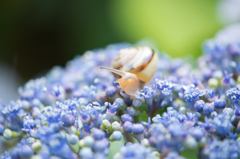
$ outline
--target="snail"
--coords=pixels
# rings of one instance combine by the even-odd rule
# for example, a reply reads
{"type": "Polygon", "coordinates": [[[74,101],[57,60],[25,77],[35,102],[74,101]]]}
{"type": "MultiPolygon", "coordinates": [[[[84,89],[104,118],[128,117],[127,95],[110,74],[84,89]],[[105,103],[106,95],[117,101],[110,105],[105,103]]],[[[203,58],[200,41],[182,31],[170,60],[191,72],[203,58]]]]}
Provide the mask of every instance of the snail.
{"type": "Polygon", "coordinates": [[[144,83],[150,82],[157,69],[158,58],[157,54],[154,50],[149,47],[144,46],[141,46],[137,47],[133,47],[120,50],[118,55],[112,63],[111,68],[100,66],[99,65],[99,69],[104,69],[110,71],[115,74],[119,75],[121,78],[116,77],[117,79],[116,83],[119,83],[120,87],[129,95],[133,95],[142,87],[144,83]]]}

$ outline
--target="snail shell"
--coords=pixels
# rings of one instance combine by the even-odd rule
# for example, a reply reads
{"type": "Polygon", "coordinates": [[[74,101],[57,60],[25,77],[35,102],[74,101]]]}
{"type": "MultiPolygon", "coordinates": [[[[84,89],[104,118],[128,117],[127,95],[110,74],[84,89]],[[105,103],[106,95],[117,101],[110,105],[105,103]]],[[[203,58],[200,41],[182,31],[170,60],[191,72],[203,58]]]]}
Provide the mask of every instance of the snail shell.
{"type": "Polygon", "coordinates": [[[138,47],[133,47],[120,50],[118,55],[114,61],[112,63],[111,67],[119,70],[132,73],[136,75],[138,79],[142,81],[143,82],[150,82],[157,69],[158,57],[155,51],[149,47],[144,46],[140,46],[138,47]]]}
{"type": "Polygon", "coordinates": [[[158,59],[157,55],[154,50],[148,47],[140,46],[142,47],[134,47],[120,50],[120,51],[117,57],[112,63],[112,68],[104,67],[99,65],[99,69],[104,69],[110,71],[115,74],[117,79],[115,83],[119,83],[120,87],[129,95],[134,95],[138,90],[142,88],[144,82],[148,82],[151,80],[157,69],[157,65],[158,59]]]}

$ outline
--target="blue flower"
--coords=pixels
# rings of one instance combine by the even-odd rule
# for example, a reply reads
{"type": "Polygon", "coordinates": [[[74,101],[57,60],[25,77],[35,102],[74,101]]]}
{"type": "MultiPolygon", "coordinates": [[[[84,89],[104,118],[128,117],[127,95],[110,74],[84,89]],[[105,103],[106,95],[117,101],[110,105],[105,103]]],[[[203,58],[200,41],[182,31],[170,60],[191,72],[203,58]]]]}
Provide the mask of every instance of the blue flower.
{"type": "Polygon", "coordinates": [[[166,79],[164,80],[155,79],[157,80],[155,80],[157,89],[160,90],[161,94],[159,95],[163,97],[159,97],[160,99],[162,98],[166,98],[170,100],[171,102],[172,100],[172,91],[174,88],[175,87],[173,83],[166,79]]]}
{"type": "Polygon", "coordinates": [[[143,119],[141,123],[143,124],[142,125],[146,126],[147,129],[149,129],[151,125],[151,119],[152,118],[148,117],[148,122],[145,122],[143,119]]]}
{"type": "Polygon", "coordinates": [[[126,145],[121,148],[120,148],[119,152],[119,156],[114,156],[114,158],[118,158],[118,157],[122,159],[132,159],[136,158],[140,159],[151,158],[155,157],[152,155],[152,151],[151,149],[144,146],[136,143],[132,144],[131,143],[127,143],[126,145]]]}
{"type": "Polygon", "coordinates": [[[214,107],[217,108],[223,109],[226,105],[226,101],[223,99],[216,99],[214,102],[214,107]]]}
{"type": "Polygon", "coordinates": [[[133,134],[139,134],[143,133],[144,129],[145,129],[142,124],[133,124],[132,129],[133,134]]]}
{"type": "Polygon", "coordinates": [[[156,116],[152,118],[152,121],[156,123],[161,122],[162,117],[158,114],[156,116]]]}
{"type": "Polygon", "coordinates": [[[141,90],[135,94],[135,97],[141,99],[145,99],[145,101],[148,106],[148,112],[150,113],[152,105],[153,105],[153,98],[156,94],[157,93],[155,88],[153,87],[151,87],[145,86],[143,90],[141,90]]]}
{"type": "Polygon", "coordinates": [[[234,88],[233,88],[226,91],[226,96],[231,100],[232,106],[233,108],[238,107],[240,107],[240,99],[239,101],[240,97],[240,92],[238,87],[234,88]]]}
{"type": "Polygon", "coordinates": [[[222,114],[219,115],[213,119],[213,124],[212,122],[214,129],[215,129],[217,134],[221,137],[226,137],[233,127],[233,126],[229,118],[230,117],[222,114]]]}
{"type": "MultiPolygon", "coordinates": [[[[171,124],[176,123],[183,123],[187,118],[186,116],[181,113],[179,113],[171,107],[168,107],[167,110],[167,114],[165,111],[162,115],[162,118],[159,114],[151,120],[154,120],[152,121],[157,123],[161,123],[166,127],[167,127],[171,124]]],[[[189,120],[193,120],[194,119],[195,121],[195,115],[191,113],[189,113],[188,115],[189,120]]]]}
{"type": "MultiPolygon", "coordinates": [[[[191,86],[187,86],[189,87],[184,88],[184,93],[183,97],[184,99],[188,104],[189,109],[192,110],[193,110],[194,104],[197,101],[201,99],[199,97],[203,96],[205,94],[204,91],[200,90],[199,88],[195,88],[191,86]]],[[[181,94],[180,95],[181,97],[181,94]]]]}
{"type": "Polygon", "coordinates": [[[31,100],[35,98],[41,97],[42,93],[43,95],[44,93],[43,91],[46,86],[46,79],[43,77],[38,79],[28,81],[24,86],[25,87],[20,87],[18,90],[21,99],[30,100],[31,100]]]}
{"type": "Polygon", "coordinates": [[[64,115],[63,121],[63,125],[67,127],[68,127],[75,124],[75,117],[72,115],[66,115],[65,117],[64,115]]]}
{"type": "Polygon", "coordinates": [[[133,124],[131,122],[127,121],[123,124],[123,128],[125,132],[130,133],[132,132],[132,128],[133,124]]]}
{"type": "Polygon", "coordinates": [[[142,100],[137,98],[136,97],[133,101],[133,103],[132,103],[134,107],[139,108],[142,104],[142,100]]]}
{"type": "Polygon", "coordinates": [[[11,159],[10,155],[5,151],[4,155],[0,158],[2,159],[11,159]]]}
{"type": "Polygon", "coordinates": [[[186,112],[187,116],[187,120],[190,121],[196,120],[196,114],[191,112],[186,112]]]}
{"type": "Polygon", "coordinates": [[[214,99],[215,97],[215,88],[211,88],[210,92],[209,90],[206,91],[208,95],[210,98],[210,99],[214,99]]]}
{"type": "Polygon", "coordinates": [[[112,135],[112,139],[116,141],[117,141],[121,140],[122,136],[122,133],[119,131],[114,131],[112,135]]]}
{"type": "Polygon", "coordinates": [[[81,157],[85,159],[89,159],[88,158],[90,159],[93,158],[93,153],[91,149],[92,148],[86,147],[82,148],[79,152],[80,157],[81,157]]]}
{"type": "Polygon", "coordinates": [[[128,114],[125,114],[121,116],[121,119],[124,124],[126,121],[132,122],[133,121],[132,117],[128,114]]]}
{"type": "Polygon", "coordinates": [[[5,126],[1,124],[0,125],[0,135],[3,135],[5,128],[5,126]]]}
{"type": "Polygon", "coordinates": [[[26,112],[21,108],[19,103],[17,102],[15,102],[11,101],[9,105],[3,108],[2,112],[5,116],[6,114],[6,125],[12,129],[13,130],[19,130],[23,127],[21,117],[25,116],[26,114],[26,112]]]}
{"type": "Polygon", "coordinates": [[[205,115],[210,115],[214,110],[214,105],[211,103],[206,103],[203,108],[203,111],[205,115]]]}
{"type": "Polygon", "coordinates": [[[45,107],[41,112],[43,116],[42,122],[47,122],[48,124],[57,123],[61,124],[63,118],[62,111],[63,110],[54,109],[51,107],[45,107]]]}
{"type": "Polygon", "coordinates": [[[113,102],[118,105],[118,108],[122,108],[124,105],[124,100],[122,98],[118,98],[113,102]]]}
{"type": "Polygon", "coordinates": [[[219,63],[225,55],[227,47],[226,49],[226,44],[225,46],[222,42],[212,39],[214,40],[209,40],[205,42],[203,50],[205,54],[209,54],[214,62],[219,63]]]}
{"type": "Polygon", "coordinates": [[[112,86],[108,86],[110,87],[107,87],[106,91],[106,95],[109,97],[112,97],[117,91],[116,87],[112,86]]]}
{"type": "Polygon", "coordinates": [[[127,107],[126,112],[128,114],[132,116],[134,116],[136,114],[136,110],[132,107],[127,107]]]}
{"type": "Polygon", "coordinates": [[[240,117],[240,109],[236,108],[238,109],[235,109],[235,113],[236,117],[240,117]]]}
{"type": "Polygon", "coordinates": [[[194,109],[199,112],[203,111],[203,106],[204,108],[205,102],[203,100],[200,100],[196,101],[194,105],[194,109]]]}
{"type": "Polygon", "coordinates": [[[171,152],[163,159],[186,159],[184,157],[180,156],[179,155],[179,154],[175,152],[171,152]]]}
{"type": "Polygon", "coordinates": [[[99,152],[105,151],[103,150],[106,149],[109,147],[109,142],[105,137],[104,139],[95,141],[94,143],[93,150],[99,152]]]}
{"type": "Polygon", "coordinates": [[[210,158],[239,158],[240,154],[239,149],[239,144],[235,141],[231,141],[226,139],[224,140],[223,141],[214,139],[213,141],[209,142],[206,146],[206,147],[203,152],[204,156],[210,158]]]}
{"type": "Polygon", "coordinates": [[[103,140],[101,139],[105,138],[105,133],[101,130],[98,129],[93,131],[93,136],[95,140],[103,140]]]}
{"type": "Polygon", "coordinates": [[[168,130],[170,134],[174,137],[178,137],[182,135],[185,130],[184,129],[182,125],[175,123],[170,125],[169,124],[168,130]]]}
{"type": "Polygon", "coordinates": [[[190,132],[191,136],[192,136],[198,141],[199,141],[205,136],[205,132],[204,131],[201,127],[195,127],[191,129],[190,128],[190,132]]]}
{"type": "MultiPolygon", "coordinates": [[[[29,81],[24,86],[19,88],[19,100],[8,105],[0,104],[0,135],[10,139],[17,137],[22,139],[20,143],[16,143],[17,139],[12,141],[10,156],[6,153],[2,158],[30,158],[34,155],[41,158],[74,158],[78,157],[89,159],[97,158],[102,159],[109,157],[109,141],[119,141],[125,136],[129,142],[134,136],[140,144],[127,142],[113,158],[129,159],[138,158],[160,158],[160,152],[162,158],[171,159],[183,159],[179,155],[183,150],[196,149],[198,154],[198,158],[239,158],[240,154],[239,138],[236,140],[240,125],[240,88],[239,84],[240,78],[239,47],[239,38],[233,39],[227,32],[221,35],[230,39],[226,41],[218,35],[204,44],[204,55],[199,58],[197,67],[193,70],[189,63],[181,59],[173,59],[161,53],[154,78],[149,83],[142,84],[143,89],[138,91],[133,98],[122,91],[118,91],[121,87],[114,83],[114,75],[108,71],[99,71],[98,66],[104,65],[110,67],[113,60],[121,49],[133,46],[128,44],[110,45],[104,49],[88,51],[82,56],[77,57],[67,63],[66,68],[54,67],[45,77],[29,81]],[[147,115],[142,109],[145,103],[148,107],[147,115]],[[143,117],[147,116],[147,120],[137,123],[143,117]],[[221,79],[222,83],[218,84],[221,79]]],[[[2,146],[9,144],[4,139],[2,146]]]]}
{"type": "Polygon", "coordinates": [[[29,114],[28,116],[24,117],[23,122],[23,129],[22,130],[24,131],[28,131],[36,127],[36,123],[35,122],[31,117],[29,114]]]}
{"type": "Polygon", "coordinates": [[[225,85],[229,85],[230,84],[230,80],[233,75],[233,73],[228,74],[227,71],[224,71],[224,78],[222,79],[222,83],[225,85]]]}
{"type": "Polygon", "coordinates": [[[229,135],[229,139],[231,139],[235,140],[237,137],[237,133],[234,133],[230,132],[229,135]]]}

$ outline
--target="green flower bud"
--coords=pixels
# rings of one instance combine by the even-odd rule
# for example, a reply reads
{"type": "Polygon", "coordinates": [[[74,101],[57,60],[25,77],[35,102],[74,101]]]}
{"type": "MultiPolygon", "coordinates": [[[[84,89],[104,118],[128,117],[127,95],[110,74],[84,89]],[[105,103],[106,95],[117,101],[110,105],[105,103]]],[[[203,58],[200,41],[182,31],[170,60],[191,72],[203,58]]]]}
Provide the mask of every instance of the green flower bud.
{"type": "Polygon", "coordinates": [[[212,88],[216,88],[218,85],[219,84],[217,79],[215,78],[210,78],[208,81],[209,87],[212,88]]]}
{"type": "Polygon", "coordinates": [[[32,144],[32,147],[35,152],[37,152],[41,150],[41,142],[39,140],[37,141],[36,142],[32,144]]]}
{"type": "Polygon", "coordinates": [[[9,129],[5,129],[3,135],[6,139],[11,139],[16,137],[19,136],[19,133],[15,132],[16,131],[12,131],[9,129]]]}
{"type": "Polygon", "coordinates": [[[108,129],[111,125],[111,123],[106,119],[105,118],[102,122],[101,130],[105,130],[108,129]]]}
{"type": "Polygon", "coordinates": [[[194,137],[193,139],[193,137],[189,135],[186,139],[184,143],[184,146],[189,149],[195,149],[196,148],[198,143],[197,142],[195,139],[194,137]]]}

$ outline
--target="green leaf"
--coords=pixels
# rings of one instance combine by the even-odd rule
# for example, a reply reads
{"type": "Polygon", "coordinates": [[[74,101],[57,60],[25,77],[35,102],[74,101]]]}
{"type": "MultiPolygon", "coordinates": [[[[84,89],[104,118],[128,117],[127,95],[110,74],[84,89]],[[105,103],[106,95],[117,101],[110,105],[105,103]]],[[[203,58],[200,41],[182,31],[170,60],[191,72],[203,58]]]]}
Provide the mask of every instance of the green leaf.
{"type": "Polygon", "coordinates": [[[197,159],[197,155],[195,150],[187,150],[183,152],[180,154],[180,155],[188,159],[197,159]]]}

